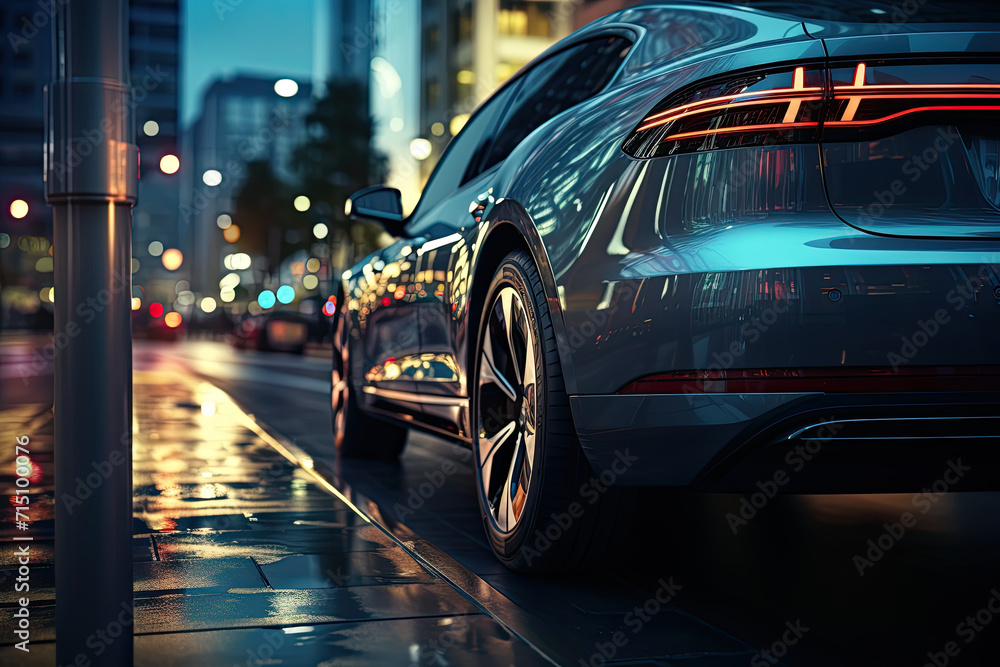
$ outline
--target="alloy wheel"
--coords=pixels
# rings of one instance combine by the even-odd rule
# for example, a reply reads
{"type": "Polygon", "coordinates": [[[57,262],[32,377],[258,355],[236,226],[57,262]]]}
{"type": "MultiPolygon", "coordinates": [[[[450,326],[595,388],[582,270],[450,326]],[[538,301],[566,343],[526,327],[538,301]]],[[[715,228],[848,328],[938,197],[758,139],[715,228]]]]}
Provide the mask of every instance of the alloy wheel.
{"type": "Polygon", "coordinates": [[[501,533],[510,533],[522,517],[528,496],[535,458],[537,419],[536,335],[522,299],[513,287],[505,284],[496,294],[483,332],[479,363],[477,445],[480,490],[492,515],[492,519],[501,533]]]}

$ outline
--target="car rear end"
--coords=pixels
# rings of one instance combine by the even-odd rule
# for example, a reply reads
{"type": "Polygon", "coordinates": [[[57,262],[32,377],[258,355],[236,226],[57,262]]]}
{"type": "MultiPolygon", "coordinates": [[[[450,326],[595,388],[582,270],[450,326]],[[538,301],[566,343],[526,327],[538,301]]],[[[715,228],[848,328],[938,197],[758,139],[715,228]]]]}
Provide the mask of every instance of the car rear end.
{"type": "Polygon", "coordinates": [[[620,223],[608,248],[623,247],[618,280],[607,281],[602,303],[588,311],[567,309],[567,331],[578,332],[599,320],[597,340],[581,335],[571,351],[578,388],[571,400],[579,435],[596,470],[625,442],[642,461],[626,484],[693,485],[716,490],[756,490],[757,483],[782,470],[782,490],[829,492],[913,490],[933,481],[958,460],[970,469],[961,488],[995,487],[1000,469],[1000,76],[1000,27],[969,30],[944,27],[907,34],[861,34],[824,40],[829,59],[760,67],[699,80],[669,93],[643,116],[622,147],[637,162],[622,183],[620,223]]]}

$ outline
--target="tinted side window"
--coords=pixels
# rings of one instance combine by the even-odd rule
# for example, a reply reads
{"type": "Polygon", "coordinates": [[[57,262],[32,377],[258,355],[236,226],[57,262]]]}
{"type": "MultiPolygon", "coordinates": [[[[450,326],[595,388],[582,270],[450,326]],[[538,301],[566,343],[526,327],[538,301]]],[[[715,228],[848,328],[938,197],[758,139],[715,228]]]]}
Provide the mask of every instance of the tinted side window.
{"type": "Polygon", "coordinates": [[[477,111],[458,135],[451,141],[424,188],[415,213],[426,210],[457,190],[464,181],[468,167],[473,160],[478,163],[489,146],[498,119],[506,107],[512,93],[517,86],[508,86],[496,95],[477,111]]]}
{"type": "Polygon", "coordinates": [[[621,37],[609,37],[583,43],[555,55],[536,66],[526,74],[517,94],[497,131],[489,156],[481,169],[486,169],[506,158],[515,147],[534,130],[551,118],[597,94],[605,88],[619,67],[631,45],[630,41],[621,37]]]}

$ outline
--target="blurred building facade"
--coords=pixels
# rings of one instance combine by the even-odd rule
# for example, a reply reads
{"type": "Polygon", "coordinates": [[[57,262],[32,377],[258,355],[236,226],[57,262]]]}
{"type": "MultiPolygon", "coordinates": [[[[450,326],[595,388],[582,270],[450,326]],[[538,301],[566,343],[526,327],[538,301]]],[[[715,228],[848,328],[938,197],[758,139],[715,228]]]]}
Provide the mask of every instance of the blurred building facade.
{"type": "Polygon", "coordinates": [[[574,0],[543,1],[503,0],[423,0],[421,7],[421,79],[420,133],[433,144],[431,156],[422,162],[422,176],[424,181],[452,136],[462,128],[470,113],[500,85],[547,48],[572,31],[574,9],[579,3],[574,0]]]}
{"type": "Polygon", "coordinates": [[[155,292],[156,282],[173,282],[173,273],[166,270],[161,261],[161,248],[176,248],[181,245],[179,212],[181,181],[181,172],[165,173],[159,164],[165,156],[179,156],[180,45],[181,21],[179,0],[130,0],[129,31],[130,65],[134,105],[133,111],[140,156],[139,198],[133,213],[133,295],[143,302],[149,302],[146,292],[155,292]]]}
{"type": "MultiPolygon", "coordinates": [[[[44,199],[43,164],[44,91],[52,77],[52,38],[53,4],[27,0],[4,0],[0,7],[0,29],[7,44],[0,52],[0,237],[0,281],[4,292],[0,301],[0,322],[5,328],[43,326],[51,323],[51,302],[47,302],[47,290],[53,283],[51,255],[52,215],[44,199]],[[10,209],[15,199],[27,203],[27,214],[10,209]]],[[[153,236],[177,240],[178,179],[163,178],[156,168],[160,154],[177,148],[180,33],[180,0],[131,0],[129,4],[132,104],[142,165],[138,204],[135,210],[133,249],[141,268],[136,280],[143,278],[142,270],[158,263],[142,251],[153,236]],[[141,129],[147,120],[156,120],[159,131],[151,136],[141,129]]]]}
{"type": "Polygon", "coordinates": [[[184,153],[187,164],[184,174],[181,210],[181,222],[186,242],[191,290],[208,295],[218,295],[220,279],[225,271],[224,256],[237,251],[238,241],[231,243],[225,239],[223,226],[230,224],[228,220],[220,225],[219,216],[232,216],[236,197],[247,171],[247,164],[254,161],[267,161],[278,178],[290,185],[296,181],[292,160],[293,151],[307,138],[305,120],[312,107],[312,84],[298,81],[295,93],[285,98],[275,91],[276,78],[241,75],[232,78],[215,80],[205,91],[198,117],[187,135],[184,153]],[[221,180],[214,186],[212,178],[216,173],[221,180]]]}

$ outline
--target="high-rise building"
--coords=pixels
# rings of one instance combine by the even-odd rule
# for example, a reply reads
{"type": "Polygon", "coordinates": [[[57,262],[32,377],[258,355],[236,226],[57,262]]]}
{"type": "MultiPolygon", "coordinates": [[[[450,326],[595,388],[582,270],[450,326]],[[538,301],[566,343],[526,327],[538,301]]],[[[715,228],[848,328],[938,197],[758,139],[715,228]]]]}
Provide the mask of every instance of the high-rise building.
{"type": "Polygon", "coordinates": [[[180,0],[130,0],[129,29],[130,69],[136,138],[140,153],[140,177],[137,203],[133,213],[133,254],[139,266],[133,277],[136,296],[151,289],[157,281],[167,281],[171,290],[177,274],[165,270],[160,259],[160,248],[176,248],[181,245],[179,212],[181,175],[179,158],[180,0]]]}
{"type": "Polygon", "coordinates": [[[233,214],[235,198],[246,175],[248,162],[267,161],[278,178],[291,185],[296,179],[292,159],[293,151],[307,139],[305,119],[312,106],[310,83],[285,80],[276,88],[276,78],[240,75],[229,79],[217,79],[206,89],[198,118],[188,133],[184,153],[186,163],[180,222],[187,238],[191,289],[198,293],[217,296],[220,278],[224,272],[223,259],[231,245],[225,239],[218,217],[233,214]]]}
{"type": "Polygon", "coordinates": [[[573,0],[542,2],[517,0],[423,0],[421,18],[421,119],[420,136],[431,141],[433,148],[431,156],[422,163],[425,179],[452,136],[461,129],[471,112],[501,84],[556,41],[572,32],[573,0]]]}

